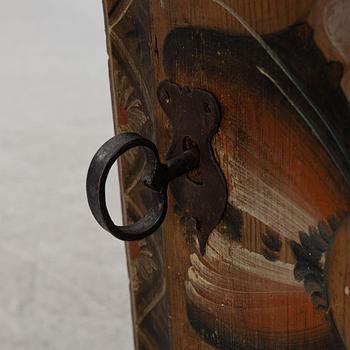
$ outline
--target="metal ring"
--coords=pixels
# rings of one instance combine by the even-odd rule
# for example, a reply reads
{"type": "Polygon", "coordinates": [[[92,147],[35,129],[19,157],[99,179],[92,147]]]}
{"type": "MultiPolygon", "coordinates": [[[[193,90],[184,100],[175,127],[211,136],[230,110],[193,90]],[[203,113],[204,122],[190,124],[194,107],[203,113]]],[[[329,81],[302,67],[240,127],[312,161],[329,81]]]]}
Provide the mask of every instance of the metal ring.
{"type": "Polygon", "coordinates": [[[157,205],[150,210],[142,219],[133,224],[125,226],[119,226],[115,225],[110,216],[106,204],[105,187],[108,174],[112,166],[119,157],[130,149],[137,147],[144,147],[150,149],[155,157],[156,167],[161,165],[158,152],[154,143],[135,133],[123,133],[112,138],[105,143],[96,153],[91,162],[88,172],[86,185],[87,195],[89,206],[95,218],[103,228],[117,238],[126,241],[130,241],[142,239],[156,231],[162,223],[165,217],[167,209],[167,190],[166,185],[161,187],[157,192],[160,194],[160,200],[157,205]]]}

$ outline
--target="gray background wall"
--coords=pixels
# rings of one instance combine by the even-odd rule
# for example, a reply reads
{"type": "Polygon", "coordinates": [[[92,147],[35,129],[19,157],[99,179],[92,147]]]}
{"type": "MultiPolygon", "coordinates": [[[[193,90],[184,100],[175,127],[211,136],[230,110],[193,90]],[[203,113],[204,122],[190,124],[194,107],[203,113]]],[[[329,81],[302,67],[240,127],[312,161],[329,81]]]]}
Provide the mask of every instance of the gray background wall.
{"type": "MultiPolygon", "coordinates": [[[[125,350],[132,349],[132,340],[127,276],[123,244],[100,229],[94,221],[87,207],[85,195],[85,175],[90,160],[95,151],[113,133],[102,10],[101,0],[20,0],[0,2],[0,214],[0,350],[31,349],[35,350],[64,349],[116,349],[125,350]]],[[[117,189],[116,178],[111,178],[110,185],[112,207],[117,216],[120,212],[117,189]]]]}

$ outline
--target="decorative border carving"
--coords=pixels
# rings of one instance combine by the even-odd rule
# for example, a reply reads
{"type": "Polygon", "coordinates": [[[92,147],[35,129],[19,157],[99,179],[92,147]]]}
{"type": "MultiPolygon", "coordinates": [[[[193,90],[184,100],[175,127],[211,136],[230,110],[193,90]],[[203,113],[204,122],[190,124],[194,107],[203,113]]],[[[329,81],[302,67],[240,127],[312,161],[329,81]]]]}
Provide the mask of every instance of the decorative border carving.
{"type": "MultiPolygon", "coordinates": [[[[110,1],[105,0],[106,27],[110,59],[110,70],[113,105],[117,132],[136,132],[147,138],[155,140],[154,128],[153,107],[154,92],[151,72],[149,40],[150,28],[149,0],[126,0],[110,1]]],[[[166,288],[162,233],[160,231],[142,241],[127,243],[127,250],[134,321],[136,349],[165,349],[170,347],[168,334],[166,288]]],[[[142,186],[139,181],[147,160],[147,155],[140,150],[133,152],[129,152],[120,163],[120,177],[124,210],[124,221],[136,221],[152,205],[153,195],[142,186]]]]}

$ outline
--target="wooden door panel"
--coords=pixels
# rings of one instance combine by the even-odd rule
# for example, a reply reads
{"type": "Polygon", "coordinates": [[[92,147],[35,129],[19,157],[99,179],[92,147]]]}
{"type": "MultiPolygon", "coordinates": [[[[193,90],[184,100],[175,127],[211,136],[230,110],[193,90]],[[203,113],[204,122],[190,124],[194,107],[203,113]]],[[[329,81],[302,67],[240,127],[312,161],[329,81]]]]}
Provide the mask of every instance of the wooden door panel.
{"type": "MultiPolygon", "coordinates": [[[[162,156],[166,154],[172,135],[171,125],[158,104],[155,92],[160,80],[171,80],[181,85],[208,90],[216,96],[221,106],[222,118],[220,128],[213,141],[215,154],[226,179],[229,197],[223,218],[210,235],[203,256],[199,251],[194,231],[186,214],[170,195],[169,210],[161,230],[144,240],[127,244],[136,346],[141,349],[343,349],[343,343],[334,324],[326,286],[325,261],[336,231],[347,218],[350,207],[350,192],[347,157],[350,149],[350,109],[346,95],[344,65],[347,61],[346,55],[341,56],[330,36],[315,17],[328,3],[324,1],[226,1],[239,16],[235,18],[214,0],[149,0],[104,1],[110,64],[111,89],[117,132],[134,131],[156,142],[162,156]],[[278,56],[292,78],[281,69],[261,43],[260,39],[278,56]],[[258,37],[254,38],[238,23],[242,17],[258,37]]],[[[128,154],[121,162],[120,173],[125,222],[133,221],[143,215],[155,198],[139,182],[147,159],[142,152],[128,154]]]]}

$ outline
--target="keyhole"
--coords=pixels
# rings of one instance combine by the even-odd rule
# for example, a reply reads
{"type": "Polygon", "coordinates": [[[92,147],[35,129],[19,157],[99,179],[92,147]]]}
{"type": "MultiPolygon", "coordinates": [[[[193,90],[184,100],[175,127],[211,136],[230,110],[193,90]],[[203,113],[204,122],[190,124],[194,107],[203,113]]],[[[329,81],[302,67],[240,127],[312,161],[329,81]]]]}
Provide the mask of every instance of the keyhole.
{"type": "MultiPolygon", "coordinates": [[[[198,167],[192,170],[187,173],[187,178],[191,181],[196,184],[201,185],[203,184],[202,177],[200,169],[200,166],[198,166],[198,167]]],[[[194,147],[198,147],[196,143],[188,136],[185,136],[183,140],[183,150],[185,151],[190,149],[194,147]]]]}

